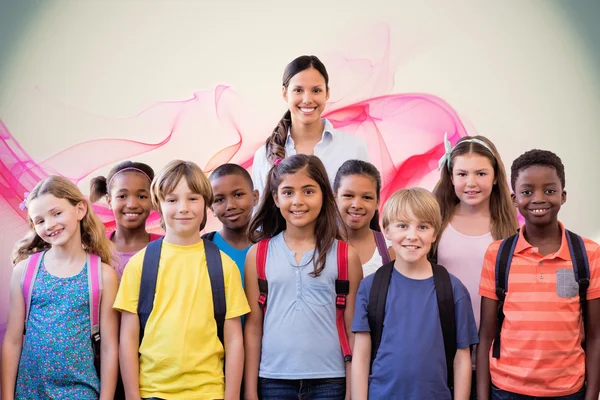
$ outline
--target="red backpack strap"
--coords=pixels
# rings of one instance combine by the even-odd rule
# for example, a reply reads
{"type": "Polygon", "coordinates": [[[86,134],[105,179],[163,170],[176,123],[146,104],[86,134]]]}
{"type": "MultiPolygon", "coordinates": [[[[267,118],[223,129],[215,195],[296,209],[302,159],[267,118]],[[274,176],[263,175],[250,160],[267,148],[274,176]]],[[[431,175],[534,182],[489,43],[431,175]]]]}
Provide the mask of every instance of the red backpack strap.
{"type": "Polygon", "coordinates": [[[345,311],[347,294],[348,295],[350,286],[348,278],[348,244],[342,241],[338,241],[337,257],[338,271],[338,278],[335,283],[336,295],[336,324],[340,343],[342,350],[344,361],[349,362],[352,358],[352,354],[347,333],[344,315],[345,311]]]}
{"type": "Polygon", "coordinates": [[[21,280],[21,286],[24,300],[25,304],[25,313],[24,334],[25,334],[27,322],[29,317],[31,301],[34,283],[41,263],[43,259],[44,252],[35,253],[28,257],[26,267],[24,271],[23,276],[21,280]]]}
{"type": "Polygon", "coordinates": [[[266,260],[268,251],[268,247],[270,239],[268,238],[260,241],[257,245],[256,263],[258,282],[260,294],[258,302],[260,306],[263,310],[263,314],[266,313],[267,306],[268,288],[268,283],[266,277],[266,260]]]}

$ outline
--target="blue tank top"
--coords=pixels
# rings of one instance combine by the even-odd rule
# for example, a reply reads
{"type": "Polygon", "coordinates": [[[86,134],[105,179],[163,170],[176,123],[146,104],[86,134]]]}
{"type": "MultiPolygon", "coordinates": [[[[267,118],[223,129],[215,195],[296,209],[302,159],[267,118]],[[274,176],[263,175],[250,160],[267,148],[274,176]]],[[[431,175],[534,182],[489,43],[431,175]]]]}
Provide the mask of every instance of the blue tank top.
{"type": "Polygon", "coordinates": [[[268,302],[263,327],[262,350],[259,373],[259,377],[277,379],[304,379],[337,378],[345,376],[345,367],[336,326],[336,304],[335,281],[338,275],[337,268],[337,239],[327,255],[325,267],[318,277],[309,275],[314,269],[313,258],[314,250],[304,253],[299,265],[295,260],[295,253],[284,243],[283,232],[270,240],[266,262],[266,276],[269,287],[268,302]]]}
{"type": "Polygon", "coordinates": [[[95,370],[90,335],[90,314],[87,268],[84,266],[78,274],[72,277],[62,278],[51,275],[46,269],[42,260],[33,288],[30,312],[19,365],[15,399],[67,399],[90,400],[99,398],[100,383],[95,370]]]}

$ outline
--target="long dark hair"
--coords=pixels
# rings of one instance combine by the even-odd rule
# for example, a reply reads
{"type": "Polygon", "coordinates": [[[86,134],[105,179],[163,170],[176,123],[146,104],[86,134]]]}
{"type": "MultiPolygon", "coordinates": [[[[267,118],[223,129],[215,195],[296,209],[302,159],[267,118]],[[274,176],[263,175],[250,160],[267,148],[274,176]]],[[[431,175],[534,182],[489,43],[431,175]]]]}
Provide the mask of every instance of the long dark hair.
{"type": "MultiPolygon", "coordinates": [[[[341,166],[338,170],[335,177],[333,186],[333,190],[336,195],[341,184],[342,179],[348,176],[357,175],[365,176],[372,179],[376,185],[376,191],[377,203],[379,204],[380,200],[381,182],[381,176],[377,168],[372,164],[368,162],[360,160],[348,160],[341,165],[341,166]]],[[[379,223],[380,216],[377,208],[373,217],[370,222],[370,229],[376,231],[381,231],[379,223]]]]}
{"type": "MultiPolygon", "coordinates": [[[[291,125],[291,114],[288,109],[266,141],[266,158],[272,165],[278,158],[285,159],[285,145],[287,138],[288,130],[291,125]]],[[[295,59],[286,66],[282,80],[282,84],[286,92],[291,78],[300,72],[310,68],[316,69],[324,78],[327,91],[328,89],[329,77],[326,69],[323,63],[315,56],[304,55],[295,59]]]]}
{"type": "Polygon", "coordinates": [[[323,198],[322,208],[317,218],[315,229],[316,244],[314,255],[318,256],[314,264],[314,270],[311,274],[317,277],[325,267],[327,254],[333,245],[335,239],[341,239],[338,227],[343,224],[337,208],[334,195],[324,165],[318,157],[311,155],[297,154],[282,160],[278,165],[274,165],[269,172],[265,189],[265,194],[262,198],[260,206],[249,227],[249,238],[251,242],[256,243],[263,239],[273,237],[286,229],[286,222],[274,201],[274,197],[281,182],[285,176],[294,174],[302,170],[320,186],[323,198]]]}
{"type": "Polygon", "coordinates": [[[440,234],[446,228],[454,213],[456,206],[459,202],[452,181],[452,173],[456,157],[468,154],[477,154],[488,158],[493,168],[496,181],[489,199],[489,204],[491,219],[491,232],[494,239],[498,240],[506,238],[516,233],[518,226],[516,211],[512,203],[504,165],[494,144],[487,138],[483,136],[467,136],[460,139],[451,151],[450,165],[443,164],[440,179],[434,188],[433,192],[440,206],[442,218],[442,228],[440,234]],[[469,140],[476,139],[486,143],[487,147],[469,140]]]}

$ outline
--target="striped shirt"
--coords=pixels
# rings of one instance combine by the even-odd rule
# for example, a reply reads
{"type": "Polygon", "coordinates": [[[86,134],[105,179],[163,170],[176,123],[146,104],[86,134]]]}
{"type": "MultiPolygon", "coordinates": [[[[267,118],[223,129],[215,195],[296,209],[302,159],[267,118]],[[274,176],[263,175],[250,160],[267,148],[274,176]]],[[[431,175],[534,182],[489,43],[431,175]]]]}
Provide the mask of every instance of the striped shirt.
{"type": "MultiPolygon", "coordinates": [[[[502,328],[502,339],[499,359],[493,358],[490,351],[490,371],[492,383],[500,389],[530,396],[549,397],[570,395],[582,388],[585,378],[585,354],[581,346],[583,330],[578,289],[563,225],[559,224],[563,233],[560,249],[556,253],[540,256],[538,249],[527,242],[523,235],[525,228],[521,229],[514,251],[508,278],[508,285],[504,307],[505,318],[502,328]]],[[[495,265],[501,241],[496,241],[489,246],[485,255],[479,291],[479,295],[498,301],[495,292],[495,265]]],[[[590,285],[586,294],[589,301],[600,297],[600,245],[588,239],[584,239],[590,270],[590,285]]]]}

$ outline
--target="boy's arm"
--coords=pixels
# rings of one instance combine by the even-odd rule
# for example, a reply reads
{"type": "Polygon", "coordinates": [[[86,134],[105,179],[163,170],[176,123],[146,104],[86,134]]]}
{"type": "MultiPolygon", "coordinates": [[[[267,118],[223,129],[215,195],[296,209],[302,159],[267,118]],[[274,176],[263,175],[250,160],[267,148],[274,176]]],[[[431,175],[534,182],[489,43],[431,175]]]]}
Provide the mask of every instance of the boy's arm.
{"type": "Polygon", "coordinates": [[[19,362],[21,354],[23,341],[23,334],[25,322],[25,307],[23,295],[21,287],[21,277],[26,265],[26,261],[21,261],[13,270],[10,286],[10,302],[6,333],[2,345],[1,383],[2,393],[1,398],[8,400],[14,399],[14,395],[19,362]]]}
{"type": "Polygon", "coordinates": [[[498,300],[493,300],[486,297],[482,297],[480,319],[479,344],[477,347],[476,364],[476,376],[477,396],[478,400],[489,400],[490,396],[490,388],[491,382],[489,365],[490,365],[489,353],[495,335],[497,322],[497,314],[498,300]]]}
{"type": "Polygon", "coordinates": [[[470,397],[471,388],[472,368],[470,352],[470,347],[458,349],[453,362],[454,376],[454,395],[453,399],[458,400],[468,400],[470,397]]]}
{"type": "Polygon", "coordinates": [[[117,381],[118,371],[118,341],[119,329],[118,312],[112,308],[115,299],[119,284],[117,275],[114,269],[108,265],[102,263],[102,294],[100,308],[101,348],[101,375],[100,400],[113,400],[117,381]]]}
{"type": "MultiPolygon", "coordinates": [[[[350,346],[352,349],[354,346],[354,335],[351,329],[355,311],[356,296],[360,283],[363,278],[362,264],[361,263],[358,254],[355,249],[349,246],[348,249],[348,275],[350,286],[346,301],[346,307],[344,313],[345,324],[350,346]]],[[[350,399],[352,368],[352,363],[348,362],[345,367],[346,371],[346,399],[350,399]]]]}
{"type": "Polygon", "coordinates": [[[141,398],[139,387],[139,340],[140,328],[138,315],[126,311],[122,311],[121,316],[121,326],[119,352],[121,372],[125,393],[128,400],[137,400],[141,398]]]}
{"type": "Polygon", "coordinates": [[[240,400],[240,390],[244,367],[244,342],[241,324],[241,317],[237,317],[230,319],[226,319],[224,323],[224,339],[225,361],[225,400],[240,400]]]}
{"type": "Polygon", "coordinates": [[[586,348],[586,391],[585,400],[598,400],[600,389],[600,299],[595,299],[587,302],[587,317],[586,348]]]}
{"type": "Polygon", "coordinates": [[[351,376],[351,396],[353,400],[367,400],[368,396],[368,382],[370,366],[371,348],[371,337],[370,332],[356,332],[354,338],[353,358],[351,376]]]}
{"type": "Polygon", "coordinates": [[[263,322],[263,311],[260,307],[258,302],[260,291],[259,291],[256,267],[256,244],[247,253],[244,270],[245,276],[245,290],[251,311],[246,317],[244,331],[245,357],[244,384],[244,399],[249,400],[258,399],[258,375],[262,348],[263,322]]]}

